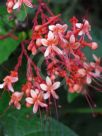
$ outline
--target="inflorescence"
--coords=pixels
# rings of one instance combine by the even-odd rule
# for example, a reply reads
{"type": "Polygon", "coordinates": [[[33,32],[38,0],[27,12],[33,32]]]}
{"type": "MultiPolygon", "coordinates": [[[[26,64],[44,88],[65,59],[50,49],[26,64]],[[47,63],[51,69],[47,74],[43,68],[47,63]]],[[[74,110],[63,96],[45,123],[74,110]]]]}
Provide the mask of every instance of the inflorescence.
{"type": "MultiPolygon", "coordinates": [[[[10,72],[10,74],[5,77],[2,84],[0,84],[0,88],[8,90],[11,94],[11,99],[8,105],[14,105],[18,109],[22,108],[20,102],[24,97],[25,101],[26,107],[31,107],[33,104],[33,112],[36,113],[39,107],[48,108],[48,103],[51,98],[60,99],[56,91],[61,85],[60,79],[65,79],[66,83],[68,87],[68,92],[73,93],[80,93],[86,96],[87,100],[90,100],[90,96],[88,94],[87,90],[87,86],[96,87],[92,85],[92,81],[97,81],[97,79],[101,78],[102,67],[100,65],[100,58],[93,54],[94,62],[89,62],[83,50],[86,46],[92,50],[96,50],[98,48],[98,44],[92,40],[90,33],[91,29],[89,22],[85,19],[80,23],[76,17],[72,17],[70,20],[71,27],[61,21],[60,15],[55,16],[52,12],[48,7],[47,4],[39,0],[39,4],[35,15],[33,21],[32,35],[30,40],[22,41],[21,46],[21,53],[18,59],[17,65],[15,66],[14,70],[10,72]],[[26,82],[27,83],[23,84],[20,91],[16,91],[13,86],[19,79],[19,68],[22,64],[22,59],[24,55],[28,63],[27,67],[26,82]],[[45,79],[41,76],[41,69],[39,68],[28,54],[29,51],[34,55],[41,53],[43,54],[46,67],[46,73],[47,75],[45,79]],[[38,17],[42,20],[40,22],[38,17]],[[26,50],[26,45],[28,45],[26,50]]],[[[31,4],[31,0],[7,0],[7,9],[9,13],[13,12],[13,9],[20,8],[23,3],[29,7],[33,9],[35,5],[31,4]]],[[[101,88],[95,88],[99,91],[101,91],[101,88]]]]}

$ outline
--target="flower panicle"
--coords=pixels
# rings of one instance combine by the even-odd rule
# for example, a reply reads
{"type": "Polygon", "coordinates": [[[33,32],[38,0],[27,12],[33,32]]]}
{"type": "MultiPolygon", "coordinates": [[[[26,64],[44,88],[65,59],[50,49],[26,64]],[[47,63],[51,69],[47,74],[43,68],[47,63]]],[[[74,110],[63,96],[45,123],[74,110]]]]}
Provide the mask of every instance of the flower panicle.
{"type": "MultiPolygon", "coordinates": [[[[9,103],[10,106],[13,105],[18,109],[21,109],[21,101],[24,97],[26,107],[31,107],[33,104],[33,113],[37,113],[40,108],[48,108],[50,102],[52,98],[58,100],[59,98],[57,91],[61,85],[61,82],[57,80],[61,78],[65,79],[66,84],[68,87],[68,92],[73,93],[80,93],[86,96],[88,103],[90,98],[87,90],[87,86],[90,86],[94,88],[99,91],[101,91],[102,84],[98,83],[98,79],[102,79],[101,73],[102,73],[101,59],[94,54],[92,55],[94,60],[93,62],[89,62],[83,49],[88,47],[92,51],[98,49],[98,45],[95,41],[94,42],[90,33],[91,29],[91,26],[88,20],[84,19],[80,23],[76,17],[72,17],[70,20],[71,26],[69,26],[61,21],[60,15],[54,15],[45,2],[39,1],[39,4],[33,20],[33,25],[31,38],[30,40],[26,40],[21,43],[21,53],[18,58],[18,61],[16,65],[14,70],[9,75],[5,77],[2,84],[0,84],[0,88],[10,91],[11,95],[11,99],[9,103]],[[18,80],[19,70],[22,65],[22,58],[25,57],[28,63],[26,70],[26,83],[22,85],[21,90],[15,91],[13,86],[18,80]],[[43,55],[44,60],[44,64],[46,67],[46,76],[45,80],[42,76],[41,72],[41,67],[38,67],[34,60],[30,57],[28,51],[34,56],[40,53],[43,55]],[[39,24],[38,17],[38,16],[42,18],[39,24]],[[93,82],[95,83],[93,86],[93,82]],[[24,46],[27,45],[27,49],[26,46],[24,46]]],[[[31,0],[18,0],[20,1],[12,0],[7,0],[7,7],[8,11],[10,14],[14,8],[20,8],[23,3],[32,9],[33,7],[31,0]]]]}

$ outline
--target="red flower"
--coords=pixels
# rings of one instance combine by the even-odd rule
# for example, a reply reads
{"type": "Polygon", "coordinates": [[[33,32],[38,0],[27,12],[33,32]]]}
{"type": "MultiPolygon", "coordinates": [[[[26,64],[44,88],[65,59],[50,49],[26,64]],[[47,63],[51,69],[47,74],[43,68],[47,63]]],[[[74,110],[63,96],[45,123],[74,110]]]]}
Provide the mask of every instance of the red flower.
{"type": "Polygon", "coordinates": [[[21,109],[21,103],[20,105],[19,100],[20,102],[23,96],[23,92],[14,92],[11,97],[11,99],[9,103],[9,105],[15,104],[14,105],[17,109],[21,109]]]}

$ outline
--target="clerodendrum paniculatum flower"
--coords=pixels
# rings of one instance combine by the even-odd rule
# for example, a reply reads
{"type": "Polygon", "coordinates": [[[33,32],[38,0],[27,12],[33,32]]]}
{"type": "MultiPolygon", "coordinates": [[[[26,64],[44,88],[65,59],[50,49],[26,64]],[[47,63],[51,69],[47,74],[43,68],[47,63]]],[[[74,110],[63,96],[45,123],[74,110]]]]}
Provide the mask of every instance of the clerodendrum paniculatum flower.
{"type": "MultiPolygon", "coordinates": [[[[22,108],[20,102],[24,97],[26,107],[31,107],[33,104],[33,112],[36,113],[40,107],[45,109],[49,107],[49,102],[53,100],[57,100],[59,97],[59,93],[57,90],[61,85],[60,79],[64,79],[68,88],[68,92],[73,93],[80,93],[84,95],[88,99],[90,99],[89,95],[87,91],[87,86],[94,87],[96,90],[101,91],[100,85],[96,87],[91,84],[94,80],[97,85],[97,79],[102,77],[101,75],[102,71],[102,67],[100,65],[100,58],[93,54],[94,62],[89,62],[83,50],[86,46],[92,50],[96,50],[98,48],[98,44],[94,41],[93,41],[90,33],[91,29],[91,25],[90,25],[88,20],[84,19],[80,23],[76,17],[72,17],[70,20],[71,25],[69,26],[65,23],[60,20],[59,15],[55,16],[45,3],[41,0],[39,0],[39,5],[37,6],[37,10],[34,16],[32,32],[31,39],[26,40],[21,42],[20,47],[21,45],[21,52],[18,58],[18,61],[13,71],[9,75],[5,77],[2,84],[0,84],[0,88],[11,92],[11,99],[8,105],[14,105],[18,109],[22,108]],[[28,64],[26,74],[26,82],[22,86],[20,91],[16,91],[13,85],[20,79],[18,69],[22,65],[22,61],[23,55],[26,59],[28,64]],[[33,59],[29,55],[30,51],[32,55],[35,55],[41,53],[44,59],[44,64],[46,67],[46,78],[42,77],[41,68],[37,66],[33,59]],[[40,22],[38,18],[41,18],[40,22]],[[25,46],[25,45],[27,45],[27,50],[25,46]]],[[[7,4],[6,2],[8,13],[12,13],[14,9],[20,10],[22,3],[31,8],[35,8],[31,0],[7,0],[7,4]]]]}

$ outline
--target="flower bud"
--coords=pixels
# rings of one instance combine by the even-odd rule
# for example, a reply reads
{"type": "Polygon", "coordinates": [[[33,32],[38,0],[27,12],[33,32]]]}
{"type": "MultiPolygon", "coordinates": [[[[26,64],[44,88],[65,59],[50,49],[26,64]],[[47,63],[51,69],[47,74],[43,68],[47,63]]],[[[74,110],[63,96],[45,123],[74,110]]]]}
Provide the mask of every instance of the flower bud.
{"type": "Polygon", "coordinates": [[[98,48],[98,44],[96,42],[92,42],[91,48],[93,49],[91,50],[96,50],[98,48]]]}

